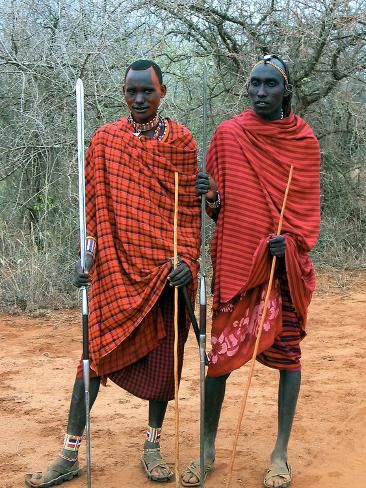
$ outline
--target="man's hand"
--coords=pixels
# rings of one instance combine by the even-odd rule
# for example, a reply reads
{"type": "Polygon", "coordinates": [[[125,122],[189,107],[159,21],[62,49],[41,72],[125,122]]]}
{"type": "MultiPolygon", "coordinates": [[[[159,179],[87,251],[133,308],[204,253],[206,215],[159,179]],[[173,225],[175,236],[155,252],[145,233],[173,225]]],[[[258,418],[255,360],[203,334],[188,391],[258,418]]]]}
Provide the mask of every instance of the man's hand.
{"type": "Polygon", "coordinates": [[[90,285],[91,279],[89,272],[92,267],[94,262],[94,258],[91,254],[85,253],[85,272],[82,271],[80,259],[76,264],[75,263],[73,285],[79,288],[90,285]]]}
{"type": "Polygon", "coordinates": [[[182,287],[188,284],[192,279],[192,274],[190,269],[186,263],[180,261],[177,267],[169,274],[168,279],[170,281],[170,285],[176,287],[182,287]]]}
{"type": "Polygon", "coordinates": [[[197,176],[196,183],[196,191],[199,196],[204,195],[208,201],[215,201],[217,198],[217,188],[218,190],[217,184],[213,178],[204,172],[199,172],[197,176]]]}
{"type": "Polygon", "coordinates": [[[277,235],[269,239],[269,247],[271,255],[280,258],[284,256],[285,254],[286,246],[286,242],[285,237],[281,235],[277,235]]]}

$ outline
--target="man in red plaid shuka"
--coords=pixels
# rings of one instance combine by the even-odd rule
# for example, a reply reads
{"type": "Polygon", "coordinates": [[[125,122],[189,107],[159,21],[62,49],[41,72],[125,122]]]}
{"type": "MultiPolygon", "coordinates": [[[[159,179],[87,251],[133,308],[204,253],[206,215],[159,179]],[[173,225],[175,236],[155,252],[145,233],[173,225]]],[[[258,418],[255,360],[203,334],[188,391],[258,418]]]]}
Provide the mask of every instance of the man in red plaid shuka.
{"type": "MultiPolygon", "coordinates": [[[[160,435],[168,401],[174,398],[174,329],[173,324],[174,288],[188,285],[192,298],[195,294],[200,240],[200,203],[195,191],[197,168],[196,144],[189,130],[170,119],[162,117],[157,110],[166,92],[160,68],[152,61],[140,60],[130,65],[126,71],[123,91],[131,116],[103,126],[94,134],[87,152],[85,169],[87,233],[86,274],[77,264],[75,283],[78,287],[91,283],[89,304],[90,393],[91,407],[97,396],[101,380],[108,377],[118,385],[136,396],[149,401],[149,422],[141,462],[148,478],[153,481],[168,481],[174,475],[160,454],[160,435]],[[174,199],[175,172],[179,173],[179,194],[178,251],[180,263],[172,272],[174,199]]],[[[30,487],[46,488],[71,479],[81,473],[77,457],[85,425],[84,387],[80,362],[75,381],[64,445],[56,461],[45,472],[26,476],[26,484],[30,487]]],[[[187,338],[189,325],[181,299],[179,309],[179,377],[182,368],[184,345],[187,338]]]]}
{"type": "MultiPolygon", "coordinates": [[[[288,461],[288,447],[301,381],[301,341],[305,335],[307,311],[315,285],[315,272],[308,254],[316,243],[320,225],[320,155],[319,144],[310,126],[291,110],[292,87],[286,64],[275,55],[266,55],[251,71],[247,85],[248,94],[253,107],[220,124],[211,142],[207,157],[207,173],[199,172],[197,180],[198,194],[205,194],[209,213],[217,223],[211,248],[214,275],[214,294],[210,360],[206,381],[205,400],[205,477],[211,469],[215,459],[215,443],[227,379],[231,372],[247,363],[252,357],[263,310],[273,255],[278,258],[274,282],[269,298],[257,358],[262,363],[279,371],[278,420],[277,438],[264,479],[264,488],[287,488],[292,480],[292,468],[288,461]],[[285,211],[281,235],[273,235],[277,228],[291,165],[293,174],[285,211]]],[[[182,473],[181,484],[186,487],[200,486],[200,461],[194,460],[182,473]]]]}

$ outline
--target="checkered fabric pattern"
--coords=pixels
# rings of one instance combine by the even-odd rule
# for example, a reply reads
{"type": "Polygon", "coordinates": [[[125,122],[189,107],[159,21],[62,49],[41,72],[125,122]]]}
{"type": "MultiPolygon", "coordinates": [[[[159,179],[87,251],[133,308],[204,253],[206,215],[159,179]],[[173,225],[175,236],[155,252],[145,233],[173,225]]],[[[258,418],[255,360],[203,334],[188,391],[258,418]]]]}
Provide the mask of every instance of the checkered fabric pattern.
{"type": "MultiPolygon", "coordinates": [[[[128,391],[139,398],[150,400],[168,401],[173,399],[175,390],[174,379],[174,328],[173,324],[174,314],[174,292],[171,286],[167,286],[164,291],[156,306],[159,310],[166,334],[165,338],[161,340],[157,348],[136,362],[120,370],[108,375],[110,379],[122,388],[128,391]]],[[[188,324],[186,319],[184,299],[179,295],[179,323],[178,346],[178,370],[180,379],[183,362],[184,345],[188,335],[188,324]]]]}
{"type": "MultiPolygon", "coordinates": [[[[118,385],[139,398],[150,400],[168,401],[174,398],[174,289],[167,284],[153,308],[140,324],[122,344],[105,357],[100,368],[103,376],[107,376],[118,385]]],[[[186,313],[184,299],[180,291],[178,317],[179,326],[178,349],[178,369],[180,378],[183,362],[184,346],[188,336],[189,322],[186,313]]],[[[83,378],[83,364],[81,359],[77,369],[77,378],[83,378]]],[[[98,376],[91,368],[89,376],[94,377],[98,376]]],[[[191,287],[191,299],[193,287],[191,287]]]]}
{"type": "MultiPolygon", "coordinates": [[[[97,129],[88,149],[85,168],[87,233],[95,237],[97,249],[90,293],[89,318],[90,358],[92,368],[98,375],[107,374],[103,364],[108,356],[135,332],[143,330],[141,325],[163,292],[171,266],[170,259],[173,255],[174,173],[179,173],[178,255],[189,265],[196,283],[200,242],[200,202],[195,191],[197,168],[196,144],[189,130],[169,119],[169,132],[166,140],[160,141],[134,136],[131,126],[126,117],[97,129]]],[[[129,365],[156,347],[164,331],[150,329],[141,340],[135,338],[135,357],[126,357],[129,365]]]]}

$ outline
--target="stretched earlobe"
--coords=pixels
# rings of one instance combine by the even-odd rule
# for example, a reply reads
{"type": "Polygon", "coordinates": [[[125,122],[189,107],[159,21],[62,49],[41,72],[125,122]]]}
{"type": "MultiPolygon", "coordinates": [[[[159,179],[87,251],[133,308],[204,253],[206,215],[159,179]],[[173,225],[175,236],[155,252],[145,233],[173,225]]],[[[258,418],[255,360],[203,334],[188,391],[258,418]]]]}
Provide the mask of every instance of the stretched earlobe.
{"type": "Polygon", "coordinates": [[[293,85],[291,84],[286,84],[284,94],[284,96],[290,96],[288,95],[292,94],[293,90],[293,85]]]}

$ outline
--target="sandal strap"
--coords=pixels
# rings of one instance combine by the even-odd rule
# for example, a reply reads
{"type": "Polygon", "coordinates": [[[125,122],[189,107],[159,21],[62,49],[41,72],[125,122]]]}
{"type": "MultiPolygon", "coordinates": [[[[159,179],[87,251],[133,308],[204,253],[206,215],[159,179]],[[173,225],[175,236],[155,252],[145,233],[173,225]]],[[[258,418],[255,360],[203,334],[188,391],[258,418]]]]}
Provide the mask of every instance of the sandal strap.
{"type": "Polygon", "coordinates": [[[290,464],[286,463],[287,468],[287,472],[283,471],[283,468],[278,469],[279,467],[278,465],[274,464],[271,465],[267,471],[265,478],[265,482],[266,482],[273,478],[278,477],[282,478],[285,482],[287,482],[291,481],[292,477],[292,469],[290,464]]]}
{"type": "Polygon", "coordinates": [[[190,474],[192,474],[197,477],[198,480],[200,480],[201,476],[200,468],[193,460],[190,465],[186,468],[185,473],[190,474]]]}
{"type": "MultiPolygon", "coordinates": [[[[200,465],[198,464],[194,461],[192,461],[188,467],[184,470],[184,474],[192,474],[197,477],[198,481],[199,479],[200,481],[201,475],[200,465]]],[[[212,468],[212,464],[209,464],[205,465],[205,468],[204,471],[206,475],[212,468]]]]}
{"type": "Polygon", "coordinates": [[[151,462],[147,462],[145,459],[145,463],[149,472],[153,471],[155,468],[159,467],[170,470],[170,469],[166,463],[163,459],[159,459],[161,460],[156,460],[151,462]]]}
{"type": "Polygon", "coordinates": [[[143,449],[143,454],[156,453],[160,453],[160,446],[159,448],[143,449]]]}

